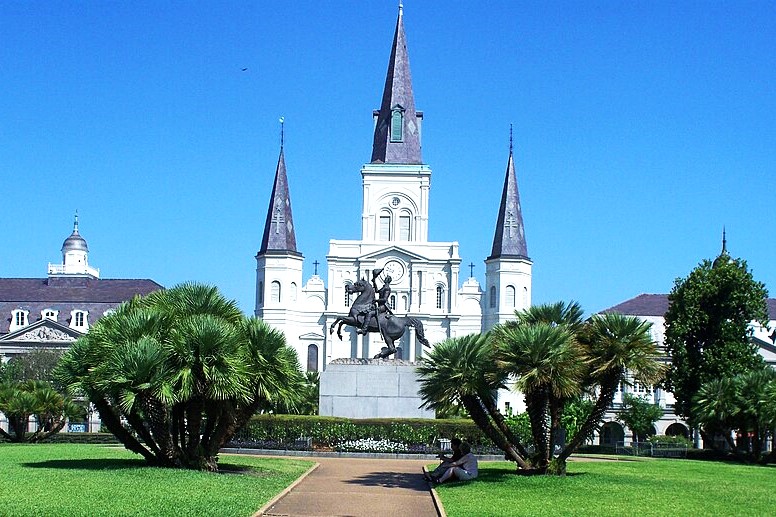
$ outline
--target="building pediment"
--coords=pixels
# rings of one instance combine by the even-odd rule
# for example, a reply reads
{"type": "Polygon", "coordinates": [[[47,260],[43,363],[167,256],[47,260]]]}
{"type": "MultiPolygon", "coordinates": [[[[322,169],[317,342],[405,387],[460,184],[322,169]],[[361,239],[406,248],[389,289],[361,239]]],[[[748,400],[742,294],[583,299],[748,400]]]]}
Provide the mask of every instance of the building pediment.
{"type": "Polygon", "coordinates": [[[305,340],[320,341],[322,340],[326,337],[322,335],[317,333],[311,332],[299,336],[300,341],[301,340],[305,340]]]}
{"type": "Polygon", "coordinates": [[[399,258],[407,262],[413,261],[414,260],[427,261],[428,258],[417,253],[412,252],[399,246],[394,245],[384,248],[362,255],[359,259],[363,261],[377,261],[381,259],[395,258],[399,258]]]}
{"type": "Polygon", "coordinates": [[[46,319],[42,319],[30,325],[1,337],[0,342],[4,343],[13,342],[36,343],[68,343],[74,341],[84,334],[51,320],[46,319]]]}

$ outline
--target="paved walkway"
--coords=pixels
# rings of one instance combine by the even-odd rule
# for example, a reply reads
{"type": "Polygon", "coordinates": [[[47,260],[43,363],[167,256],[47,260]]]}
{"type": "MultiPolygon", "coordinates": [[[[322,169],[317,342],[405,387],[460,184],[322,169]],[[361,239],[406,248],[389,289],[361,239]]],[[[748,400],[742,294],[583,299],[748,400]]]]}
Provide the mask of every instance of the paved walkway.
{"type": "Polygon", "coordinates": [[[263,513],[267,516],[329,516],[366,517],[397,516],[434,517],[438,515],[429,486],[420,470],[430,460],[410,460],[310,457],[321,464],[289,492],[263,513]]]}

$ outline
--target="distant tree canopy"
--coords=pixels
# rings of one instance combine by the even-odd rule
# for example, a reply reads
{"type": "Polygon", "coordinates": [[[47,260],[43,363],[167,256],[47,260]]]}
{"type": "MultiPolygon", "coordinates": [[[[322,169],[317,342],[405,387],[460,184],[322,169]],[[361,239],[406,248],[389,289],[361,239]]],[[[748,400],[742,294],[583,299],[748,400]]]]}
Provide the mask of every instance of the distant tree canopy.
{"type": "Polygon", "coordinates": [[[659,404],[652,403],[642,398],[629,393],[624,393],[622,400],[622,406],[616,418],[620,422],[627,426],[635,435],[637,441],[646,438],[652,431],[654,425],[663,415],[663,411],[659,404]]]}
{"type": "Polygon", "coordinates": [[[86,396],[98,410],[103,424],[130,450],[141,455],[152,465],[217,471],[217,456],[220,449],[259,409],[281,405],[292,408],[304,388],[305,381],[295,351],[286,344],[284,336],[259,319],[245,317],[233,301],[225,299],[216,288],[199,284],[183,284],[167,290],[161,290],[123,304],[114,313],[100,319],[65,355],[56,370],[55,377],[72,391],[86,396]]]}
{"type": "Polygon", "coordinates": [[[54,350],[39,348],[13,357],[5,364],[0,371],[0,379],[7,381],[18,381],[35,380],[48,382],[52,382],[53,378],[53,371],[64,352],[60,350],[54,350]]]}
{"type": "Polygon", "coordinates": [[[702,386],[709,381],[762,368],[763,361],[751,339],[752,333],[750,324],[753,320],[767,326],[768,318],[766,301],[768,294],[764,284],[755,280],[745,261],[731,258],[724,252],[713,262],[704,259],[686,278],[678,278],[669,296],[669,308],[665,318],[665,348],[671,359],[671,367],[665,385],[676,397],[675,412],[692,423],[692,400],[702,386]]]}

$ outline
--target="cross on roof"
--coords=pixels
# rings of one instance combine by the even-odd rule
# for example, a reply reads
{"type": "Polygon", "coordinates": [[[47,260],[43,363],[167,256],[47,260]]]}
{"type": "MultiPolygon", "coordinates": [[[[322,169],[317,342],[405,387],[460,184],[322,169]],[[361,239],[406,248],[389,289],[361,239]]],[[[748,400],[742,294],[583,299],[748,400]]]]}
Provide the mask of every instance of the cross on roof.
{"type": "Polygon", "coordinates": [[[319,274],[318,273],[318,265],[320,264],[316,259],[313,263],[314,267],[315,267],[314,272],[315,275],[319,274]]]}
{"type": "Polygon", "coordinates": [[[282,208],[280,206],[276,206],[273,216],[272,221],[275,225],[275,232],[276,234],[280,233],[280,224],[284,222],[284,217],[282,208]]]}
{"type": "Polygon", "coordinates": [[[508,211],[507,216],[504,227],[508,229],[508,237],[512,239],[512,230],[513,228],[517,229],[519,226],[515,220],[514,215],[512,211],[508,211]]]}
{"type": "Polygon", "coordinates": [[[473,277],[473,270],[475,266],[473,262],[469,264],[470,270],[470,277],[473,277]]]}

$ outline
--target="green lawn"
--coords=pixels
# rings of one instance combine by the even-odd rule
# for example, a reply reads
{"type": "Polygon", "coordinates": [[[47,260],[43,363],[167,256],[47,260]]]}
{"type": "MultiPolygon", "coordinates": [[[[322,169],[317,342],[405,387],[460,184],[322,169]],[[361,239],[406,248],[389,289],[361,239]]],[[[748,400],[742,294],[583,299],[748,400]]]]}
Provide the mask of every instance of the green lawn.
{"type": "Polygon", "coordinates": [[[449,517],[542,515],[574,515],[661,516],[746,515],[776,515],[776,468],[711,462],[643,458],[632,461],[570,462],[568,466],[569,475],[565,478],[538,476],[518,476],[514,474],[514,464],[481,462],[479,478],[471,482],[440,485],[437,490],[449,517]]]}
{"type": "Polygon", "coordinates": [[[26,445],[0,444],[0,514],[19,516],[51,515],[76,516],[110,516],[133,515],[155,516],[172,515],[201,516],[249,516],[289,485],[314,463],[309,461],[255,458],[240,456],[221,456],[220,468],[243,469],[244,474],[219,474],[147,467],[140,457],[125,450],[91,445],[47,444],[26,445]]]}

